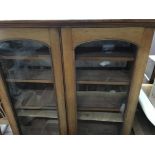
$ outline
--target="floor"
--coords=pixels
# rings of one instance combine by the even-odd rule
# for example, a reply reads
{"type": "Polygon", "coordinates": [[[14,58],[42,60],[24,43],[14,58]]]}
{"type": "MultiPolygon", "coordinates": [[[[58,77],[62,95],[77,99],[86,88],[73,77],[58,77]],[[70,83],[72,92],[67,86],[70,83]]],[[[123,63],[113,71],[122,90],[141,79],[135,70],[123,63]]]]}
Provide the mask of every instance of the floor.
{"type": "Polygon", "coordinates": [[[152,125],[145,115],[140,106],[139,105],[136,113],[135,122],[134,120],[133,130],[135,135],[155,135],[155,126],[152,125]]]}

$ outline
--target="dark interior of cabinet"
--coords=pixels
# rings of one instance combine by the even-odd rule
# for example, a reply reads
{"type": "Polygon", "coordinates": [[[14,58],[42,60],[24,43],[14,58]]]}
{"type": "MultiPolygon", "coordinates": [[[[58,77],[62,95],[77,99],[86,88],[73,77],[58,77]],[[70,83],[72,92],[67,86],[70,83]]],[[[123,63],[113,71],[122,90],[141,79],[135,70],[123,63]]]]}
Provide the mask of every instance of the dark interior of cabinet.
{"type": "Polygon", "coordinates": [[[83,135],[120,135],[121,133],[121,128],[122,124],[120,123],[105,122],[97,121],[78,121],[78,134],[83,135]]]}
{"type": "Polygon", "coordinates": [[[55,92],[52,63],[51,59],[50,48],[44,43],[32,40],[9,40],[7,41],[0,42],[0,60],[1,68],[3,72],[5,81],[8,88],[10,98],[12,102],[12,106],[15,112],[19,127],[21,130],[22,134],[59,134],[59,127],[57,111],[57,105],[55,96],[55,92]]]}
{"type": "Polygon", "coordinates": [[[89,42],[78,45],[75,49],[76,78],[77,100],[77,110],[82,114],[78,118],[78,134],[120,134],[122,124],[123,120],[123,114],[125,107],[127,103],[128,93],[130,86],[130,82],[132,74],[132,69],[133,67],[137,49],[136,45],[128,42],[116,40],[99,40],[95,41],[89,42]],[[88,112],[85,118],[83,112],[88,112]],[[91,112],[92,116],[89,116],[89,112],[91,112]],[[106,118],[107,119],[102,119],[102,116],[106,118]],[[94,116],[96,118],[94,121],[94,116]]]}

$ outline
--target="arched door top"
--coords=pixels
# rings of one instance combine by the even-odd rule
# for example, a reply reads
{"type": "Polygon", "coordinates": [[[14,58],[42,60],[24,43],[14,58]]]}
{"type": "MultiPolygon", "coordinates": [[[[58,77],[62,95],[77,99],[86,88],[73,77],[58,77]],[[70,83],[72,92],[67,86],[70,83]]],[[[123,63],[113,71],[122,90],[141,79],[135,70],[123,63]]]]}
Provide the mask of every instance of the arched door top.
{"type": "Polygon", "coordinates": [[[137,50],[138,46],[134,44],[126,41],[118,40],[96,40],[94,41],[86,42],[78,45],[78,46],[75,47],[75,53],[76,55],[81,54],[88,54],[94,56],[92,55],[96,56],[96,54],[101,56],[104,54],[119,54],[117,53],[121,54],[125,53],[134,54],[137,50]]]}

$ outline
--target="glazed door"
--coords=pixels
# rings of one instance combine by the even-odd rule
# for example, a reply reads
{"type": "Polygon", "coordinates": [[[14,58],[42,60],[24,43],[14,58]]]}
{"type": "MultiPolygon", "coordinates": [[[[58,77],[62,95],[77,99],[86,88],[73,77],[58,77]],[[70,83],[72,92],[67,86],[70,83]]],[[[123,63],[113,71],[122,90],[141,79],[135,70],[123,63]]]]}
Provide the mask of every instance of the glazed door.
{"type": "Polygon", "coordinates": [[[57,29],[36,29],[25,28],[21,29],[0,29],[0,63],[1,71],[0,88],[4,105],[5,110],[10,123],[14,134],[31,134],[29,135],[38,134],[55,134],[66,134],[67,131],[66,126],[66,118],[64,92],[62,70],[59,35],[57,29]]]}
{"type": "Polygon", "coordinates": [[[145,64],[147,57],[149,44],[152,33],[153,32],[145,30],[142,28],[71,28],[73,29],[65,28],[61,31],[62,38],[64,69],[65,77],[66,99],[68,119],[69,133],[74,134],[122,134],[122,128],[125,135],[130,133],[138,98],[140,88],[140,84],[142,81],[145,64]],[[146,42],[143,40],[144,36],[150,38],[146,42]]]}

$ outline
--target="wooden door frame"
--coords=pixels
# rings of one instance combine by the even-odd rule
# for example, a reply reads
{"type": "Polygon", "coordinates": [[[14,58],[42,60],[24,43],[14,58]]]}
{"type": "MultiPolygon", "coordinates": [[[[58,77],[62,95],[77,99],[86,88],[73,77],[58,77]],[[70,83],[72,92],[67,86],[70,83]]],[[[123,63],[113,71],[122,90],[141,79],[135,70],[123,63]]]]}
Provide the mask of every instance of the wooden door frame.
{"type": "Polygon", "coordinates": [[[77,116],[76,91],[76,86],[75,69],[75,61],[74,59],[75,57],[72,45],[72,36],[71,29],[69,28],[64,28],[66,29],[61,29],[62,44],[63,56],[63,62],[64,74],[65,88],[66,104],[67,114],[68,132],[70,134],[76,134],[77,128],[77,116]]]}
{"type": "Polygon", "coordinates": [[[6,114],[6,116],[8,120],[12,130],[13,134],[17,135],[20,134],[20,133],[15,117],[13,110],[11,104],[12,106],[11,102],[10,97],[8,94],[8,92],[4,78],[3,79],[3,75],[0,71],[0,97],[2,101],[3,107],[6,114]]]}
{"type": "Polygon", "coordinates": [[[77,132],[77,111],[76,96],[76,92],[75,61],[75,57],[74,48],[78,45],[82,43],[97,40],[111,39],[116,40],[122,40],[130,42],[136,44],[139,48],[135,62],[134,69],[132,77],[131,88],[129,93],[128,102],[126,110],[127,116],[126,114],[124,118],[123,129],[123,134],[130,134],[131,129],[136,109],[136,106],[138,102],[138,97],[143,77],[143,75],[145,68],[145,63],[147,59],[147,56],[149,52],[150,41],[152,38],[152,30],[148,29],[140,28],[128,27],[130,28],[62,28],[61,31],[62,40],[63,52],[64,74],[65,80],[66,95],[67,115],[68,120],[69,134],[76,134],[77,132]],[[141,70],[140,68],[137,75],[136,69],[141,66],[141,70]],[[130,113],[131,111],[132,113],[132,117],[131,117],[130,113]],[[132,98],[134,94],[134,99],[132,99],[132,98]],[[144,56],[139,56],[142,54],[144,56]]]}
{"type": "Polygon", "coordinates": [[[122,133],[125,134],[130,134],[133,124],[136,110],[138,102],[140,90],[142,85],[143,80],[145,71],[148,58],[152,41],[154,31],[152,30],[154,29],[145,28],[144,31],[139,48],[138,52],[137,50],[136,60],[134,65],[133,72],[131,80],[130,88],[127,105],[126,108],[124,115],[124,121],[122,133]]]}
{"type": "Polygon", "coordinates": [[[67,134],[67,126],[66,113],[65,100],[64,83],[63,75],[62,62],[61,50],[60,45],[61,45],[60,40],[60,34],[58,29],[49,29],[50,38],[50,42],[52,50],[50,50],[51,52],[51,58],[52,60],[54,73],[53,73],[55,81],[55,87],[57,102],[58,114],[60,130],[60,133],[64,135],[65,134],[67,134]]]}
{"type": "MultiPolygon", "coordinates": [[[[1,28],[0,31],[0,40],[6,40],[27,39],[39,41],[44,43],[51,47],[52,51],[52,53],[50,49],[50,52],[52,63],[51,65],[53,66],[55,83],[55,88],[57,103],[59,124],[60,134],[67,134],[66,112],[65,109],[64,89],[63,82],[62,63],[61,57],[60,46],[60,42],[58,29],[54,28],[50,29],[46,28],[1,28]]],[[[3,105],[5,111],[13,132],[13,134],[20,134],[17,124],[12,107],[11,106],[11,102],[10,98],[6,85],[6,83],[1,73],[0,80],[0,89],[1,97],[3,105]]]]}

